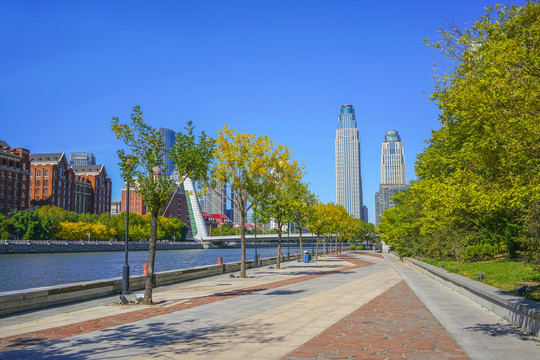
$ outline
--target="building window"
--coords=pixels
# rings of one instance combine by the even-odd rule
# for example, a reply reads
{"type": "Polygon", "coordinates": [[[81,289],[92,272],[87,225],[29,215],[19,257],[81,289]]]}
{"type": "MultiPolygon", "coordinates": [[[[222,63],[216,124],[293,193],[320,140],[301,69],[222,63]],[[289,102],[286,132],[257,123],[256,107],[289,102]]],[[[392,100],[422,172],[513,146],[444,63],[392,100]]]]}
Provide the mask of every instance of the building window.
{"type": "Polygon", "coordinates": [[[32,195],[32,190],[30,187],[29,191],[29,195],[32,195]]]}
{"type": "Polygon", "coordinates": [[[48,186],[48,180],[44,180],[43,183],[44,186],[48,186]]]}
{"type": "Polygon", "coordinates": [[[48,194],[48,188],[44,188],[43,194],[48,194]]]}
{"type": "Polygon", "coordinates": [[[36,170],[36,177],[41,177],[41,170],[36,170]]]}
{"type": "Polygon", "coordinates": [[[38,189],[40,188],[36,189],[35,194],[37,194],[35,195],[40,194],[40,189],[38,189]]]}
{"type": "Polygon", "coordinates": [[[49,170],[44,170],[44,177],[49,177],[49,170]]]}

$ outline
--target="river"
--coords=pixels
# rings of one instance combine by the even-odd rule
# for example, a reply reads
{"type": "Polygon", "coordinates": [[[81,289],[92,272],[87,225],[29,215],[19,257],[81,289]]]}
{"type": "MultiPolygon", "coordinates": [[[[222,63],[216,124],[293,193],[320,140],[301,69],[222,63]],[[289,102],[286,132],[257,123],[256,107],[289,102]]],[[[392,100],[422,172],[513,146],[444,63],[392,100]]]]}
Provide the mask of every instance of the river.
{"type": "MultiPolygon", "coordinates": [[[[85,253],[0,254],[0,292],[86,281],[110,278],[121,277],[124,260],[124,252],[93,252],[85,253]]],[[[162,250],[156,252],[155,272],[189,268],[206,265],[217,264],[217,258],[222,257],[224,263],[240,261],[241,249],[236,248],[232,249],[202,249],[180,250],[162,250]]],[[[148,263],[148,251],[131,251],[129,255],[130,275],[141,275],[143,271],[143,264],[148,263]]],[[[277,256],[277,247],[272,248],[259,248],[258,252],[261,258],[277,256]]],[[[247,260],[254,260],[254,248],[246,248],[247,260]]],[[[290,251],[293,255],[298,248],[290,247],[290,251]]],[[[282,250],[284,257],[287,253],[286,245],[282,250]]],[[[304,250],[311,250],[311,246],[304,246],[304,250]]]]}

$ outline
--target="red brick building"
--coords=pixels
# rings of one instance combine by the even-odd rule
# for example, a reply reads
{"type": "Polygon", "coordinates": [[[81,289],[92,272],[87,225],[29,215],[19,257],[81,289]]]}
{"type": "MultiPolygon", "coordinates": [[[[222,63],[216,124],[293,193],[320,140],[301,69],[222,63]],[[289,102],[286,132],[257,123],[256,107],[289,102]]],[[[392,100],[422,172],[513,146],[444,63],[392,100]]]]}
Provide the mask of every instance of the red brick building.
{"type": "Polygon", "coordinates": [[[98,214],[105,213],[109,213],[111,209],[112,191],[112,184],[111,180],[108,176],[104,165],[84,165],[79,166],[73,166],[72,168],[76,176],[78,176],[89,181],[91,185],[92,189],[91,213],[98,214]]]}
{"type": "Polygon", "coordinates": [[[30,170],[29,150],[21,148],[12,148],[5,142],[0,139],[0,215],[7,215],[10,210],[24,210],[28,208],[29,204],[29,191],[28,187],[29,182],[30,170]]]}
{"type": "Polygon", "coordinates": [[[39,207],[47,205],[60,207],[68,211],[97,214],[110,211],[111,195],[111,182],[106,173],[103,165],[93,165],[82,171],[76,171],[69,166],[65,153],[46,153],[42,154],[30,154],[30,189],[31,207],[39,207]]]}

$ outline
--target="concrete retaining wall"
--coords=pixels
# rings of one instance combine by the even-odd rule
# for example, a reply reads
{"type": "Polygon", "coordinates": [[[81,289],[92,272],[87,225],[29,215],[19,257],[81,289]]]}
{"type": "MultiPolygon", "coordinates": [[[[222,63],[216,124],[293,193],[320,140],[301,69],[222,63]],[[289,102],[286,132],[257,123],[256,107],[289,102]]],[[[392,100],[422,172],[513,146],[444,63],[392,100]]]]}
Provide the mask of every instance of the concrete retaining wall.
{"type": "MultiPolygon", "coordinates": [[[[122,278],[112,278],[88,282],[73,283],[69,284],[5,292],[0,293],[0,316],[33,310],[85,300],[118,294],[122,292],[122,278]]],[[[220,265],[212,265],[178,270],[174,270],[156,273],[156,286],[167,285],[200,278],[239,271],[241,262],[234,262],[220,265]]],[[[129,286],[131,292],[143,290],[145,286],[146,276],[130,276],[129,286]]],[[[276,257],[260,259],[260,266],[275,264],[276,257]]],[[[254,268],[254,261],[247,261],[246,268],[254,268]]],[[[291,262],[299,259],[301,255],[290,255],[291,262]]]]}
{"type": "Polygon", "coordinates": [[[456,274],[411,258],[406,258],[406,261],[416,266],[425,274],[453,289],[511,322],[519,326],[529,333],[540,337],[540,304],[534,301],[521,297],[513,295],[507,292],[488,285],[456,274]]]}

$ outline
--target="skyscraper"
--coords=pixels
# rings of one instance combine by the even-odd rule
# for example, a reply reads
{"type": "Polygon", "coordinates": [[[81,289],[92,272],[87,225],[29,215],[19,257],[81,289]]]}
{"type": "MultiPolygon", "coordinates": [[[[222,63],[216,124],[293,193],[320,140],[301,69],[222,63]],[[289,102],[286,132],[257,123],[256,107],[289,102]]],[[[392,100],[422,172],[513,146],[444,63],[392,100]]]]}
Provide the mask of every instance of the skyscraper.
{"type": "Polygon", "coordinates": [[[96,165],[96,161],[95,157],[92,153],[86,152],[72,152],[70,156],[70,159],[69,164],[72,166],[81,166],[92,165],[96,165]]]}
{"type": "Polygon", "coordinates": [[[396,192],[407,191],[405,172],[405,160],[403,150],[403,145],[397,130],[391,130],[386,132],[384,140],[382,144],[381,161],[381,183],[379,187],[379,191],[375,194],[376,218],[375,224],[378,225],[380,217],[387,208],[393,208],[395,204],[391,198],[396,192]]]}
{"type": "Polygon", "coordinates": [[[172,175],[174,168],[172,161],[169,158],[169,151],[173,148],[175,140],[176,133],[174,130],[166,128],[159,128],[159,132],[161,136],[161,139],[164,145],[165,149],[165,153],[163,157],[166,165],[166,172],[168,175],[172,175]]]}
{"type": "Polygon", "coordinates": [[[367,208],[363,206],[362,184],[361,171],[361,158],[359,133],[354,109],[352,105],[342,105],[338,119],[338,128],[336,132],[335,146],[336,166],[336,198],[337,204],[344,206],[350,215],[356,218],[367,222],[367,208]]]}

